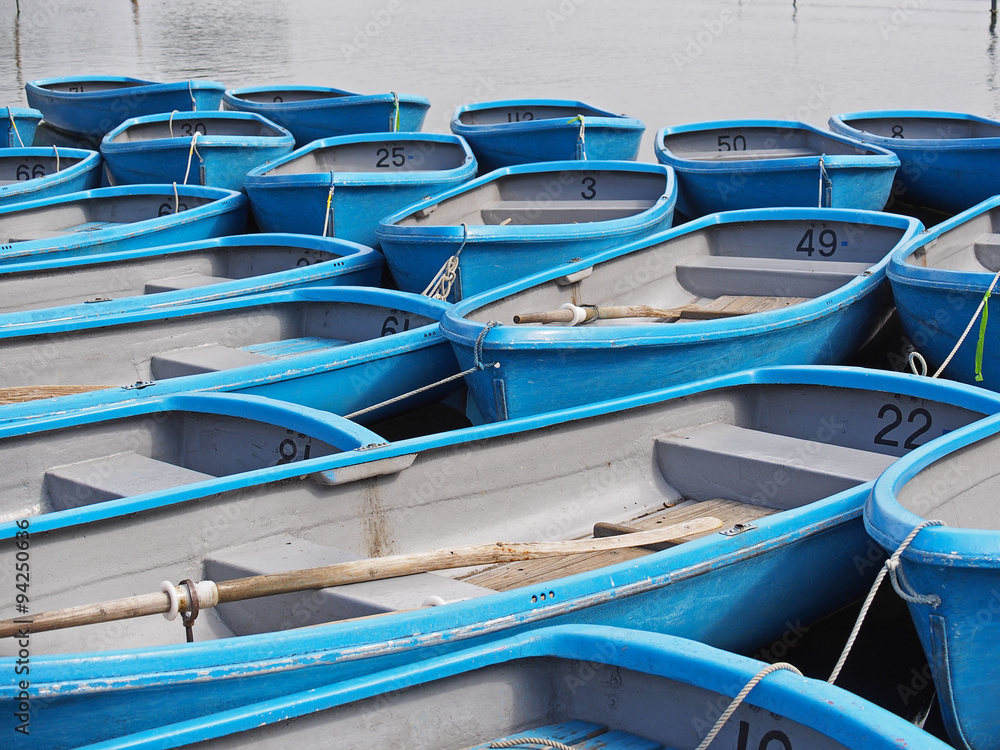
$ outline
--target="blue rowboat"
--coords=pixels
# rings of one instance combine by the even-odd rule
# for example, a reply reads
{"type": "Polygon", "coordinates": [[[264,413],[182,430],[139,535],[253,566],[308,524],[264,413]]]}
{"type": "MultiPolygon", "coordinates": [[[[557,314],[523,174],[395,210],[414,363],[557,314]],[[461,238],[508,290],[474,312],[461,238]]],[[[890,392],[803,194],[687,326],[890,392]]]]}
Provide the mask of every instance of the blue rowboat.
{"type": "Polygon", "coordinates": [[[908,595],[908,607],[932,672],[947,733],[956,748],[982,750],[996,747],[996,738],[1000,733],[1000,718],[995,707],[1000,696],[1000,682],[988,666],[997,660],[1000,643],[1000,519],[996,503],[997,467],[1000,463],[997,436],[1000,426],[996,416],[954,431],[918,449],[881,475],[865,508],[864,520],[867,531],[888,553],[895,553],[914,530],[916,534],[898,557],[899,567],[895,572],[897,591],[908,595]],[[944,524],[917,528],[926,521],[938,521],[944,524]]]}
{"type": "Polygon", "coordinates": [[[486,102],[458,106],[450,123],[452,132],[467,139],[484,173],[502,167],[526,163],[580,159],[603,160],[636,160],[645,126],[641,121],[597,108],[583,102],[553,99],[518,99],[486,102]]]}
{"type": "Polygon", "coordinates": [[[284,85],[248,87],[227,90],[222,97],[223,109],[258,113],[290,131],[299,147],[322,138],[373,132],[411,132],[420,131],[431,102],[425,97],[392,92],[379,94],[362,94],[329,87],[284,85]]]}
{"type": "Polygon", "coordinates": [[[294,139],[288,131],[255,114],[238,112],[176,112],[142,116],[127,120],[107,134],[100,143],[111,184],[162,183],[199,184],[239,191],[243,189],[243,180],[247,172],[256,167],[288,155],[294,149],[294,139]]]}
{"type": "Polygon", "coordinates": [[[1000,308],[990,292],[999,290],[996,276],[1000,268],[1000,196],[987,200],[933,227],[899,249],[890,260],[887,271],[903,330],[917,351],[935,371],[946,363],[942,374],[950,378],[1000,391],[1000,337],[996,333],[996,323],[986,325],[990,312],[1000,320],[1000,308]]]}
{"type": "Polygon", "coordinates": [[[378,246],[375,231],[379,219],[407,206],[473,179],[476,175],[477,162],[465,141],[459,137],[441,134],[402,133],[390,136],[374,133],[317,140],[285,157],[250,171],[244,182],[258,226],[265,231],[293,231],[338,237],[370,246],[378,246]]]}
{"type": "Polygon", "coordinates": [[[678,211],[691,218],[718,211],[766,207],[827,207],[881,210],[887,202],[899,161],[891,151],[823,130],[801,122],[777,120],[728,120],[688,124],[660,129],[656,135],[655,148],[657,160],[676,169],[679,188],[678,211]]]}
{"type": "MultiPolygon", "coordinates": [[[[565,747],[613,750],[696,750],[741,686],[748,684],[767,664],[681,638],[605,626],[579,625],[551,627],[402,667],[162,727],[97,745],[94,750],[174,748],[225,738],[245,748],[265,748],[274,737],[306,747],[324,747],[334,736],[338,748],[407,747],[485,750],[492,747],[565,747]],[[378,722],[363,720],[377,711],[378,722]]],[[[906,749],[949,750],[949,746],[898,716],[833,685],[780,669],[758,682],[712,740],[722,748],[906,749]]]]}
{"type": "MultiPolygon", "coordinates": [[[[343,414],[353,413],[456,374],[455,356],[437,328],[447,304],[415,295],[366,287],[320,286],[217,299],[197,304],[143,305],[141,299],[122,302],[105,311],[103,304],[84,304],[0,315],[0,348],[5,366],[0,374],[0,421],[43,417],[48,409],[95,408],[106,403],[127,402],[167,393],[195,390],[225,390],[257,393],[343,414]],[[61,398],[38,406],[18,402],[56,396],[61,398]]],[[[449,392],[440,388],[403,403],[393,404],[363,417],[368,422],[449,392]]]]}
{"type": "Polygon", "coordinates": [[[672,169],[659,165],[604,161],[564,161],[506,167],[410,206],[382,219],[375,234],[398,287],[415,293],[429,290],[448,264],[454,267],[450,299],[458,300],[510,281],[612,247],[617,247],[671,226],[677,193],[672,169]]]}
{"type": "Polygon", "coordinates": [[[101,180],[101,155],[95,151],[36,147],[0,149],[0,206],[48,198],[99,187],[101,180]]]}
{"type": "Polygon", "coordinates": [[[244,232],[246,226],[247,198],[240,193],[219,188],[195,186],[137,185],[93,189],[50,198],[0,207],[0,264],[112,252],[195,240],[244,232]]]}
{"type": "Polygon", "coordinates": [[[841,114],[830,117],[829,126],[833,131],[894,152],[900,161],[892,191],[893,196],[913,206],[925,207],[952,214],[963,211],[1000,192],[1000,169],[996,166],[1000,153],[1000,121],[963,113],[923,110],[877,110],[841,114]]]}
{"type": "MultiPolygon", "coordinates": [[[[649,394],[513,421],[408,438],[257,472],[87,503],[100,461],[123,450],[94,420],[135,413],[142,404],[114,405],[94,414],[76,410],[0,426],[0,452],[18,489],[6,493],[0,547],[2,560],[16,557],[19,530],[31,550],[30,735],[18,740],[27,748],[76,746],[311,690],[554,624],[615,624],[691,638],[728,650],[750,652],[859,598],[870,586],[883,555],[865,533],[860,514],[872,482],[894,459],[917,445],[1000,409],[1000,394],[946,381],[851,368],[783,368],[747,372],[649,394]],[[641,529],[710,527],[724,520],[721,530],[657,551],[636,548],[560,560],[545,558],[453,573],[428,572],[392,578],[210,607],[210,586],[188,644],[179,623],[144,617],[42,633],[41,612],[155,590],[161,580],[217,581],[361,558],[363,570],[378,569],[373,556],[427,560],[420,552],[476,542],[572,541],[569,546],[616,540],[587,539],[601,521],[641,529]],[[77,507],[57,510],[40,477],[86,457],[96,469],[63,495],[80,499],[77,507]],[[73,436],[58,437],[56,428],[74,426],[73,436]]],[[[0,681],[0,710],[12,716],[19,700],[15,683],[0,681]]],[[[14,670],[18,644],[0,637],[0,669],[14,670]]],[[[130,450],[149,456],[148,440],[135,437],[130,450]]],[[[13,600],[6,599],[0,617],[16,617],[13,600]]],[[[155,431],[156,420],[145,419],[132,429],[155,431]]],[[[601,523],[598,534],[623,530],[601,523]]],[[[469,559],[448,554],[453,566],[469,559]]],[[[167,606],[167,593],[152,597],[167,606]]]]}
{"type": "Polygon", "coordinates": [[[29,106],[41,111],[47,125],[70,134],[87,137],[98,141],[108,132],[127,119],[144,115],[174,111],[210,111],[219,109],[224,88],[222,84],[210,81],[194,80],[165,83],[118,76],[83,75],[42,79],[27,83],[25,89],[29,106]]]}
{"type": "Polygon", "coordinates": [[[25,148],[32,146],[36,129],[42,118],[42,113],[36,109],[16,107],[0,107],[0,146],[25,148]]]}
{"type": "Polygon", "coordinates": [[[659,234],[515,281],[455,304],[442,321],[442,332],[452,343],[463,369],[483,364],[465,378],[482,419],[493,422],[593,401],[594,394],[613,397],[752,367],[788,364],[832,364],[846,362],[877,333],[893,310],[885,270],[891,251],[916,235],[922,224],[908,217],[845,209],[758,209],[710,215],[659,234]]]}
{"type": "Polygon", "coordinates": [[[371,248],[340,240],[305,235],[264,233],[221,237],[185,243],[81,256],[27,261],[0,266],[0,321],[3,314],[88,302],[91,312],[107,315],[140,307],[157,309],[283,289],[294,286],[337,285],[380,285],[383,257],[371,248]]]}

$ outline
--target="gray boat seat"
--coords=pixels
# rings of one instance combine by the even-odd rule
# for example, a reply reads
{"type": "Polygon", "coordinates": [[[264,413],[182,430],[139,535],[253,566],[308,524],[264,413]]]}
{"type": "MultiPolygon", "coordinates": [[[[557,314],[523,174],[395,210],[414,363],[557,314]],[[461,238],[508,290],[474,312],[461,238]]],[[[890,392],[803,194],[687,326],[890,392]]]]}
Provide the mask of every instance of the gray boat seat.
{"type": "Polygon", "coordinates": [[[188,274],[147,281],[144,288],[144,294],[153,294],[163,292],[184,290],[197,288],[225,282],[233,280],[229,278],[197,274],[188,274]]]}
{"type": "Polygon", "coordinates": [[[132,452],[125,452],[50,468],[45,472],[43,484],[50,505],[53,510],[62,510],[184,485],[213,478],[210,474],[199,472],[132,452]]]}
{"type": "Polygon", "coordinates": [[[514,225],[535,224],[578,223],[610,220],[628,217],[649,209],[655,205],[655,200],[644,199],[596,200],[577,199],[579,200],[500,200],[483,207],[481,213],[484,224],[500,224],[510,219],[509,223],[514,225]]]}
{"type": "Polygon", "coordinates": [[[734,425],[714,422],[662,435],[655,439],[655,456],[661,475],[684,496],[699,499],[718,497],[780,509],[797,507],[875,479],[894,461],[894,457],[878,453],[750,429],[734,425]]]}
{"type": "MultiPolygon", "coordinates": [[[[422,607],[430,599],[447,602],[493,594],[492,590],[435,573],[420,573],[412,575],[222,604],[217,607],[217,614],[234,635],[255,634],[308,626],[332,621],[422,607]]],[[[219,551],[205,559],[203,572],[206,579],[216,581],[330,565],[363,558],[350,552],[318,544],[286,534],[280,534],[263,540],[219,551]]]]}
{"type": "Polygon", "coordinates": [[[1000,234],[992,233],[988,233],[978,236],[975,240],[973,244],[974,253],[977,260],[983,267],[991,271],[995,271],[1000,269],[1000,234]]]}
{"type": "Polygon", "coordinates": [[[158,380],[195,374],[220,371],[270,361],[269,357],[242,349],[229,347],[215,343],[198,346],[181,348],[159,353],[152,356],[150,363],[150,373],[153,380],[158,380]]]}
{"type": "Polygon", "coordinates": [[[83,232],[94,231],[111,226],[117,226],[119,222],[96,221],[92,221],[71,227],[60,229],[45,229],[25,230],[9,236],[8,242],[17,242],[39,240],[55,238],[83,232]]]}
{"type": "Polygon", "coordinates": [[[814,149],[799,147],[788,147],[786,148],[754,149],[724,151],[710,151],[687,155],[688,158],[717,161],[737,161],[767,159],[800,158],[805,157],[817,157],[821,154],[814,149]]]}
{"type": "Polygon", "coordinates": [[[870,264],[857,262],[806,260],[792,260],[777,258],[700,255],[676,264],[676,278],[685,289],[700,297],[714,298],[725,295],[740,295],[814,298],[839,288],[870,268],[870,264]]]}

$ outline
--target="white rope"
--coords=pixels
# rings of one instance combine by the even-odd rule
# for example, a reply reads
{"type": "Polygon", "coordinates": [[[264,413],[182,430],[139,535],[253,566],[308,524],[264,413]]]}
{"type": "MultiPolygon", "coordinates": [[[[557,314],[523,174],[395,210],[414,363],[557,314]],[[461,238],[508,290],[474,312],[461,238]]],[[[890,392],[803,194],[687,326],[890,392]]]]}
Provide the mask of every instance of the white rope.
{"type": "Polygon", "coordinates": [[[459,264],[459,257],[467,242],[468,230],[467,224],[463,222],[461,225],[463,230],[462,242],[457,251],[447,259],[441,268],[435,275],[422,293],[423,296],[427,296],[435,299],[446,300],[451,292],[453,284],[456,278],[459,264]]]}
{"type": "Polygon", "coordinates": [[[24,147],[24,143],[21,137],[18,129],[12,112],[8,106],[8,114],[13,131],[16,136],[19,143],[22,148],[24,147]]]}
{"type": "Polygon", "coordinates": [[[173,190],[175,198],[175,212],[174,210],[175,216],[179,211],[179,196],[178,192],[177,183],[173,181],[173,190]]]}
{"type": "Polygon", "coordinates": [[[328,230],[330,223],[330,217],[335,188],[334,182],[335,174],[333,170],[330,171],[330,185],[326,205],[323,228],[321,236],[326,237],[328,236],[328,230]]]}
{"type": "Polygon", "coordinates": [[[168,125],[170,137],[172,138],[174,137],[173,128],[173,121],[174,115],[178,114],[178,110],[173,110],[170,114],[168,121],[168,125]]]}
{"type": "Polygon", "coordinates": [[[187,80],[189,96],[191,100],[191,107],[192,111],[197,111],[197,105],[195,97],[193,93],[192,80],[187,80]]]}
{"type": "Polygon", "coordinates": [[[909,353],[907,361],[912,373],[916,375],[926,376],[928,371],[926,360],[918,351],[913,351],[909,353]],[[918,373],[917,364],[921,367],[918,373]]]}
{"type": "Polygon", "coordinates": [[[192,162],[193,155],[198,152],[199,162],[203,161],[201,156],[196,147],[196,142],[200,133],[195,129],[191,142],[185,175],[183,184],[187,185],[188,178],[192,162]]]}
{"type": "Polygon", "coordinates": [[[52,147],[56,157],[56,172],[60,172],[60,156],[57,147],[53,143],[52,147]]]}
{"type": "Polygon", "coordinates": [[[762,679],[773,672],[781,670],[788,670],[802,677],[802,673],[797,668],[787,662],[778,662],[764,667],[750,680],[733,700],[716,722],[708,734],[695,750],[705,750],[713,741],[728,720],[751,691],[762,679]]]}
{"type": "Polygon", "coordinates": [[[967,336],[975,322],[979,317],[1000,276],[1000,270],[995,275],[987,291],[984,295],[958,342],[943,363],[931,377],[937,378],[947,366],[955,355],[967,336]]]}
{"type": "Polygon", "coordinates": [[[579,750],[563,743],[559,741],[541,737],[523,736],[504,740],[492,741],[489,748],[512,748],[527,745],[541,745],[554,748],[557,750],[579,750]]]}
{"type": "MultiPolygon", "coordinates": [[[[897,549],[888,559],[880,571],[862,607],[857,620],[839,659],[827,681],[832,684],[836,681],[858,636],[861,626],[871,606],[875,596],[886,574],[898,565],[899,558],[920,531],[927,526],[944,525],[943,521],[935,520],[925,520],[913,528],[897,549]]],[[[937,606],[934,601],[941,602],[937,597],[927,598],[922,601],[937,606]]],[[[897,592],[905,598],[904,594],[897,587],[897,592]]],[[[893,579],[895,582],[895,576],[893,572],[893,579]]],[[[894,583],[894,587],[898,584],[894,583]]]]}

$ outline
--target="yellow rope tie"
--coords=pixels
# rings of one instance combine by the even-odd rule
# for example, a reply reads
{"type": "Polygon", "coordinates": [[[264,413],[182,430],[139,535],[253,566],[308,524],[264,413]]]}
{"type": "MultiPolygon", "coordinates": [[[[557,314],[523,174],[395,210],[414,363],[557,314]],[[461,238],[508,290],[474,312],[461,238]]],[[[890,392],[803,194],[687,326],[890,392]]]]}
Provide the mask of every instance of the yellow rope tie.
{"type": "Polygon", "coordinates": [[[10,120],[11,126],[16,137],[21,147],[24,147],[24,143],[21,137],[12,112],[8,106],[8,116],[10,120]]]}
{"type": "Polygon", "coordinates": [[[328,236],[328,230],[330,223],[330,219],[332,200],[334,196],[335,188],[334,182],[335,176],[333,171],[331,169],[330,176],[330,185],[326,202],[326,206],[324,216],[324,222],[321,236],[326,237],[328,236]]]}
{"type": "Polygon", "coordinates": [[[188,178],[192,161],[193,154],[198,153],[199,161],[203,163],[203,159],[198,151],[197,153],[196,143],[200,132],[196,130],[192,136],[188,159],[183,184],[187,185],[188,178]]]}
{"type": "Polygon", "coordinates": [[[585,120],[583,114],[579,114],[567,121],[567,124],[571,124],[575,122],[579,122],[579,129],[576,147],[576,160],[586,160],[585,131],[585,120]]]}
{"type": "Polygon", "coordinates": [[[394,92],[391,92],[393,99],[393,112],[390,118],[390,132],[398,132],[399,128],[400,110],[398,93],[394,92]]]}

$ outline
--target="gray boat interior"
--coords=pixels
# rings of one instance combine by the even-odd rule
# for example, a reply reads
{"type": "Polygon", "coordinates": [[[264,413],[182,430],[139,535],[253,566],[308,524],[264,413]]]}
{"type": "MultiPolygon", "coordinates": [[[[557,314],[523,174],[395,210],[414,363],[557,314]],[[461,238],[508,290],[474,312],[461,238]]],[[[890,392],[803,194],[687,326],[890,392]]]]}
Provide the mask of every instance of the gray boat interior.
{"type": "Polygon", "coordinates": [[[131,88],[149,85],[151,82],[143,81],[90,79],[74,80],[51,82],[38,87],[44,90],[66,93],[90,93],[100,91],[108,91],[131,88]]]}
{"type": "Polygon", "coordinates": [[[55,265],[42,269],[13,272],[0,268],[0,314],[90,302],[99,310],[101,302],[136,296],[199,288],[230,281],[247,279],[325,262],[337,262],[343,255],[306,247],[261,244],[232,247],[211,247],[107,261],[92,255],[87,263],[69,266],[55,265]]]}
{"type": "MultiPolygon", "coordinates": [[[[215,580],[479,542],[574,539],[592,536],[602,521],[644,530],[705,516],[719,517],[723,529],[817,501],[872,479],[908,448],[983,416],[952,405],[882,392],[823,386],[754,384],[731,387],[520,433],[418,450],[393,457],[364,452],[361,464],[321,471],[303,463],[301,478],[201,496],[168,508],[32,537],[33,611],[61,608],[143,591],[163,580],[215,580]],[[892,410],[908,414],[919,408],[931,414],[921,435],[911,436],[922,423],[892,427],[892,410]]],[[[516,588],[561,597],[560,577],[653,554],[650,550],[633,548],[609,553],[571,555],[489,568],[437,572],[224,604],[200,614],[198,640],[274,631],[419,607],[432,600],[449,602],[516,588]]],[[[37,654],[177,642],[178,626],[157,617],[31,635],[37,654]]],[[[29,478],[10,473],[4,478],[15,500],[6,508],[15,518],[43,510],[42,479],[51,466],[74,462],[51,446],[39,451],[37,438],[13,443],[24,461],[0,444],[6,466],[30,466],[29,478]]],[[[122,440],[99,427],[86,447],[96,457],[120,452],[122,440]]],[[[10,654],[11,641],[1,641],[0,654],[10,654]]]]}
{"type": "Polygon", "coordinates": [[[448,198],[433,206],[421,209],[399,220],[399,226],[509,225],[534,225],[567,224],[605,221],[630,217],[652,208],[664,195],[667,189],[667,175],[653,172],[643,172],[586,169],[522,174],[508,174],[448,198]]]}
{"type": "MultiPolygon", "coordinates": [[[[13,156],[5,155],[0,149],[0,186],[25,184],[31,180],[53,175],[83,161],[81,157],[52,154],[48,155],[23,155],[13,156]]],[[[0,190],[0,198],[4,192],[0,190]]]]}
{"type": "MultiPolygon", "coordinates": [[[[197,744],[202,749],[288,747],[290,743],[308,747],[330,747],[330,737],[336,737],[336,748],[367,750],[372,747],[447,750],[485,750],[492,747],[569,747],[584,750],[695,750],[732,697],[701,686],[688,675],[664,676],[617,666],[614,640],[594,645],[595,652],[589,660],[553,656],[525,657],[485,666],[281,721],[259,722],[255,728],[197,744]],[[526,740],[514,742],[521,737],[543,738],[544,742],[526,740]]],[[[731,748],[748,746],[831,749],[846,747],[824,733],[784,715],[759,708],[752,695],[737,708],[713,742],[719,747],[731,748]]]]}
{"type": "Polygon", "coordinates": [[[385,324],[390,317],[411,329],[437,322],[409,311],[374,305],[306,300],[292,300],[208,311],[180,308],[161,311],[155,319],[41,334],[0,338],[0,352],[5,366],[0,370],[0,387],[55,385],[91,385],[108,387],[230,369],[278,360],[297,354],[325,351],[334,359],[339,346],[382,337],[385,324]]]}
{"type": "Polygon", "coordinates": [[[960,139],[1000,137],[1000,124],[959,118],[929,117],[914,117],[901,116],[897,117],[855,118],[844,120],[845,124],[862,132],[889,138],[945,140],[952,139],[960,139]]]}
{"type": "Polygon", "coordinates": [[[924,468],[900,489],[897,499],[901,506],[923,518],[942,520],[949,527],[971,529],[1000,530],[1000,509],[996,501],[996,490],[1000,470],[994,460],[1000,450],[1000,435],[991,435],[947,455],[924,468]]]}
{"type": "Polygon", "coordinates": [[[0,517],[4,522],[174,487],[294,461],[336,453],[338,449],[310,435],[258,420],[196,411],[159,411],[148,414],[83,424],[76,427],[3,439],[4,463],[13,468],[0,478],[0,517]]]}
{"type": "Polygon", "coordinates": [[[911,265],[953,271],[979,273],[996,273],[1000,268],[1000,211],[993,209],[973,217],[955,226],[917,248],[904,261],[911,265]]]}
{"type": "MultiPolygon", "coordinates": [[[[904,234],[900,228],[821,220],[764,220],[712,225],[609,259],[589,268],[546,281],[470,310],[465,317],[484,323],[491,320],[513,325],[514,317],[533,312],[556,310],[563,304],[610,306],[646,305],[666,310],[687,306],[707,308],[706,317],[718,306],[736,297],[749,313],[779,308],[831,292],[863,274],[890,252],[904,234]]],[[[609,326],[648,324],[657,318],[598,319],[586,325],[609,326]]]]}
{"type": "Polygon", "coordinates": [[[229,136],[263,138],[284,138],[284,133],[276,127],[256,119],[236,119],[229,117],[213,117],[211,113],[198,113],[197,117],[184,116],[175,118],[172,122],[168,120],[135,123],[109,139],[111,143],[130,143],[173,138],[191,138],[197,133],[199,137],[212,136],[229,136]]]}
{"type": "Polygon", "coordinates": [[[610,117],[608,113],[585,106],[571,105],[519,105],[513,104],[501,106],[468,110],[461,112],[458,118],[460,123],[471,126],[482,125],[491,125],[561,118],[571,119],[578,116],[593,117],[610,117]]]}
{"type": "MultiPolygon", "coordinates": [[[[11,211],[0,215],[0,243],[12,243],[53,238],[76,233],[93,231],[155,218],[196,208],[214,202],[218,198],[189,195],[174,196],[173,191],[153,194],[116,195],[110,198],[92,197],[11,211]]],[[[7,246],[0,244],[0,252],[11,249],[7,246]]]]}
{"type": "Polygon", "coordinates": [[[866,155],[874,153],[871,149],[859,144],[855,146],[838,138],[800,128],[735,126],[668,134],[663,135],[662,145],[678,159],[702,161],[734,161],[807,157],[826,155],[866,155]]]}
{"type": "Polygon", "coordinates": [[[467,154],[460,144],[453,142],[388,137],[384,140],[351,143],[315,148],[295,158],[274,166],[262,174],[269,176],[338,172],[355,173],[387,173],[417,171],[438,171],[456,169],[465,164],[467,154]]]}
{"type": "Polygon", "coordinates": [[[230,93],[234,98],[250,102],[271,104],[280,103],[304,102],[314,100],[333,99],[356,95],[343,92],[306,89],[280,88],[280,89],[260,91],[230,93]]]}

